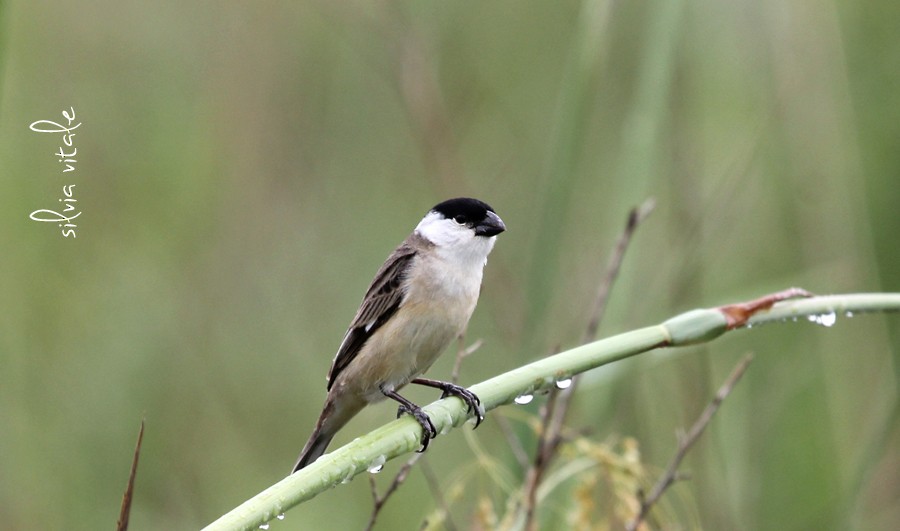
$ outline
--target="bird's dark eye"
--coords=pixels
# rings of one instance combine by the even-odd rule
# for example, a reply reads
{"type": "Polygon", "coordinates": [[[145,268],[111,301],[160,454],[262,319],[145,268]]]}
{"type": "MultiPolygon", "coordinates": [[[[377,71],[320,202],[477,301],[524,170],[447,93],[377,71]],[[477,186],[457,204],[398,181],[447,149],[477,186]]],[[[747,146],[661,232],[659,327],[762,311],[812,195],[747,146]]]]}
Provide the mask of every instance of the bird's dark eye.
{"type": "Polygon", "coordinates": [[[462,215],[458,215],[453,218],[455,222],[461,225],[466,223],[468,221],[467,220],[466,216],[462,215]]]}

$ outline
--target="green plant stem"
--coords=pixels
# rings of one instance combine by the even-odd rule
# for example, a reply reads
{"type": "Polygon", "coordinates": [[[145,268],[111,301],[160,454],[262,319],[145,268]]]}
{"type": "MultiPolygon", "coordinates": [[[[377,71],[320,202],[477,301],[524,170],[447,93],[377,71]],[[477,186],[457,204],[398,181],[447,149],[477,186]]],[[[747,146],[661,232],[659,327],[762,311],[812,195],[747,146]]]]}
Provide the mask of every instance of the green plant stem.
{"type": "MultiPolygon", "coordinates": [[[[727,317],[719,308],[688,311],[662,323],[593,342],[531,363],[472,386],[470,390],[480,397],[486,411],[513,401],[516,397],[536,392],[554,385],[557,381],[609,363],[660,347],[680,346],[710,341],[728,331],[731,326],[727,317]]],[[[381,463],[420,448],[421,428],[413,418],[405,416],[379,428],[324,456],[314,463],[270,487],[229,512],[204,529],[210,531],[244,529],[254,529],[290,508],[365,471],[374,463],[381,463]]],[[[783,301],[768,309],[756,310],[747,323],[752,326],[770,322],[780,322],[833,314],[840,320],[844,315],[868,312],[900,311],[900,293],[835,295],[783,301]]],[[[466,405],[457,397],[448,397],[425,407],[437,430],[443,434],[467,421],[466,405]]]]}

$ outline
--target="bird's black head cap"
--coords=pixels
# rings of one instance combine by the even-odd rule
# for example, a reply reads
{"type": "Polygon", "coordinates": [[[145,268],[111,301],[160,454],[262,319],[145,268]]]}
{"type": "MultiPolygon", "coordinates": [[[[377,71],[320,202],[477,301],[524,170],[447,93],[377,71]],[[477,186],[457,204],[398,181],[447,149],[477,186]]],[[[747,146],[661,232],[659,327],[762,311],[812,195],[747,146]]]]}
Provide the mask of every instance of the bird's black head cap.
{"type": "Polygon", "coordinates": [[[430,210],[441,213],[447,219],[454,219],[458,222],[473,225],[485,220],[488,211],[494,212],[493,208],[488,204],[473,198],[456,198],[443,201],[430,210]]]}

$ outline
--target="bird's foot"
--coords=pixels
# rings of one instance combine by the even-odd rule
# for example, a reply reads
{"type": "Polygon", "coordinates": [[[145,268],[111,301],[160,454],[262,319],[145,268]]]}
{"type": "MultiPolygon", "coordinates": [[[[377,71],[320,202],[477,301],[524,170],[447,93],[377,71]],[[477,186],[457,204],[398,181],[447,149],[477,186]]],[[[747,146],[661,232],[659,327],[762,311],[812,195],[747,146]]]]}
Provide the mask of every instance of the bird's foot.
{"type": "Polygon", "coordinates": [[[426,450],[431,440],[437,436],[437,430],[428,415],[418,406],[400,395],[394,391],[382,388],[381,390],[384,395],[400,403],[397,414],[398,419],[404,413],[411,415],[419,423],[423,430],[421,442],[422,446],[418,451],[420,453],[426,450]]]}
{"type": "Polygon", "coordinates": [[[404,414],[409,414],[419,423],[423,430],[421,442],[422,446],[417,452],[424,452],[427,448],[431,439],[437,436],[437,431],[429,416],[419,407],[414,405],[410,409],[406,404],[402,404],[398,407],[397,418],[404,414]]]}
{"type": "Polygon", "coordinates": [[[411,383],[437,388],[442,390],[442,399],[448,396],[455,396],[461,399],[467,406],[467,413],[475,412],[475,425],[473,429],[478,427],[484,419],[484,414],[479,397],[468,389],[453,383],[444,381],[421,378],[416,378],[411,381],[411,383]]]}

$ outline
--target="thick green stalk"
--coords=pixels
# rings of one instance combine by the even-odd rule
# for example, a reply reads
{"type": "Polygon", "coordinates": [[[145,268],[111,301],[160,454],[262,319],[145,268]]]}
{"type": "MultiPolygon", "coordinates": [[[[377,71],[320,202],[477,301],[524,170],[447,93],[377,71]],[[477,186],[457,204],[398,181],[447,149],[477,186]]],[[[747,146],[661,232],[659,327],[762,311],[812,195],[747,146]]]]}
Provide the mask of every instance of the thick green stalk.
{"type": "MultiPolygon", "coordinates": [[[[513,401],[516,397],[533,393],[554,385],[557,381],[594,368],[659,347],[688,345],[712,340],[735,326],[734,317],[726,314],[724,307],[689,311],[662,323],[593,342],[531,363],[472,386],[471,390],[481,398],[485,411],[513,401]]],[[[209,531],[220,530],[254,529],[294,506],[305,501],[330,488],[348,481],[361,472],[419,448],[422,428],[411,417],[405,416],[379,428],[324,456],[309,466],[277,483],[240,505],[205,528],[209,531]]],[[[867,312],[900,311],[900,293],[838,295],[797,299],[777,303],[767,310],[764,306],[754,306],[749,315],[748,325],[808,318],[827,326],[846,316],[867,312]]],[[[446,433],[465,422],[468,417],[464,402],[452,396],[424,407],[439,433],[446,433]]]]}

